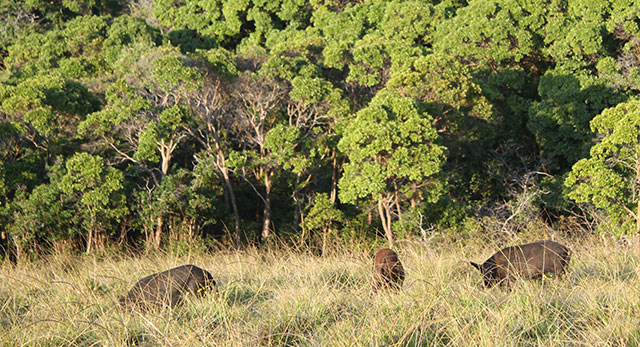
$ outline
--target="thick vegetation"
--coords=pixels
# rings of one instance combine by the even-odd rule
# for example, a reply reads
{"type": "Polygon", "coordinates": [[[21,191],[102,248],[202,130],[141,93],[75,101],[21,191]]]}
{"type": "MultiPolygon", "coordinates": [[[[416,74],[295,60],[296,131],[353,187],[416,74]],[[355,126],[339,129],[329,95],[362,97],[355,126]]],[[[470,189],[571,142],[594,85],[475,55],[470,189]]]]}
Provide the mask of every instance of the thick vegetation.
{"type": "Polygon", "coordinates": [[[579,224],[583,230],[621,235],[640,231],[640,100],[640,24],[636,0],[509,0],[505,1],[295,0],[135,0],[0,0],[0,238],[3,248],[18,257],[27,257],[36,250],[64,247],[88,252],[114,245],[139,245],[150,248],[184,244],[206,236],[232,246],[283,241],[322,249],[328,240],[385,236],[392,245],[394,240],[438,230],[456,237],[472,227],[514,233],[533,223],[556,229],[579,224]]]}

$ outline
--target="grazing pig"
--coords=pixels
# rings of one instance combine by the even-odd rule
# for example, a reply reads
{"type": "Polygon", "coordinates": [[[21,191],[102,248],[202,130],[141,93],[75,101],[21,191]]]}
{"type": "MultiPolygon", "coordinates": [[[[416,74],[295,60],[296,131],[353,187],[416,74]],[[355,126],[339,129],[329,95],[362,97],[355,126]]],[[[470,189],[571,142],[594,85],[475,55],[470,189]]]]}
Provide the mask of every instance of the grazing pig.
{"type": "Polygon", "coordinates": [[[185,293],[189,292],[196,295],[201,296],[206,292],[214,288],[216,284],[211,274],[205,270],[193,265],[183,265],[181,266],[147,276],[138,281],[128,293],[128,294],[120,299],[120,303],[125,307],[136,306],[143,309],[167,305],[173,307],[181,302],[185,293]]]}
{"type": "Polygon", "coordinates": [[[397,253],[390,249],[386,248],[380,250],[375,254],[374,265],[374,270],[373,289],[376,291],[382,288],[400,289],[404,280],[404,271],[401,262],[399,261],[397,253]]]}
{"type": "Polygon", "coordinates": [[[516,246],[507,247],[497,252],[481,265],[471,262],[471,265],[477,268],[483,275],[485,287],[491,287],[497,283],[512,282],[518,277],[529,279],[541,278],[545,274],[553,274],[556,278],[563,274],[565,266],[568,264],[571,256],[571,250],[564,246],[554,241],[545,240],[516,246]]]}

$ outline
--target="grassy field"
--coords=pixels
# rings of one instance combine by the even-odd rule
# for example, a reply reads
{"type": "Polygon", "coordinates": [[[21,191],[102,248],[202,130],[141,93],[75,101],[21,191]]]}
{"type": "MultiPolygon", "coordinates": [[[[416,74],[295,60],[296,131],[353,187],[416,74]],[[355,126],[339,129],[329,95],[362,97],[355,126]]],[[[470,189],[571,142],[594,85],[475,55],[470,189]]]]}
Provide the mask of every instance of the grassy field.
{"type": "Polygon", "coordinates": [[[479,273],[468,264],[468,260],[483,261],[496,250],[495,246],[459,246],[437,247],[421,244],[400,243],[397,248],[407,274],[402,292],[372,295],[370,288],[372,252],[336,250],[326,257],[282,251],[276,252],[257,251],[202,253],[178,257],[169,255],[128,258],[113,255],[99,257],[55,256],[43,261],[12,266],[5,263],[0,269],[0,345],[104,345],[231,346],[254,345],[371,346],[385,345],[420,346],[449,344],[458,346],[587,345],[640,345],[640,257],[635,249],[617,245],[587,244],[560,240],[575,251],[565,280],[520,281],[510,290],[498,288],[484,290],[479,273]],[[218,293],[199,298],[191,298],[180,308],[146,313],[121,311],[116,302],[138,279],[151,273],[190,262],[209,270],[220,284],[218,293]]]}

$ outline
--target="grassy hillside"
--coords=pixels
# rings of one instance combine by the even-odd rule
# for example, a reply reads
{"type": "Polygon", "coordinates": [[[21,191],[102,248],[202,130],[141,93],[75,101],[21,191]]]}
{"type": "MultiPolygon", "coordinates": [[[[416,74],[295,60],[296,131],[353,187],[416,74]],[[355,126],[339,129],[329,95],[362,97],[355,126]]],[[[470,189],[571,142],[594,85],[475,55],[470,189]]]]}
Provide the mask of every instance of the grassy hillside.
{"type": "Polygon", "coordinates": [[[337,250],[325,257],[289,252],[271,252],[252,250],[236,253],[195,254],[184,256],[158,255],[136,258],[55,256],[43,262],[1,266],[0,272],[0,345],[128,345],[132,344],[181,346],[194,345],[314,345],[318,346],[377,345],[438,345],[446,343],[459,346],[572,345],[640,345],[640,258],[634,249],[615,244],[605,245],[561,241],[572,247],[574,254],[566,279],[562,281],[520,282],[511,290],[483,289],[480,276],[466,260],[482,261],[497,249],[490,246],[460,246],[438,247],[401,243],[398,250],[407,273],[404,289],[396,294],[372,295],[370,289],[370,252],[337,250]],[[138,279],[148,274],[186,263],[193,263],[209,270],[220,283],[219,292],[200,299],[190,298],[184,306],[171,310],[146,313],[121,311],[115,303],[138,279]]]}

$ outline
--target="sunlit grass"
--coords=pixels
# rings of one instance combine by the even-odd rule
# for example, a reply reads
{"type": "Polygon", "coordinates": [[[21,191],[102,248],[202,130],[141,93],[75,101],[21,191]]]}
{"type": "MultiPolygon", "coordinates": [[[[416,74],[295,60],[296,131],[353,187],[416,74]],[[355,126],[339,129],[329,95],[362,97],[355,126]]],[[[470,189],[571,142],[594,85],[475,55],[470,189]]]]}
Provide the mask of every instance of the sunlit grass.
{"type": "Polygon", "coordinates": [[[370,288],[372,253],[336,250],[326,258],[290,252],[266,252],[255,250],[183,256],[157,255],[136,258],[68,256],[55,256],[43,261],[12,266],[4,263],[0,270],[0,345],[229,345],[326,345],[345,346],[398,345],[423,346],[449,344],[461,346],[594,345],[640,345],[640,259],[635,249],[613,245],[581,245],[569,242],[574,254],[566,276],[563,280],[519,281],[510,290],[502,288],[484,289],[479,273],[468,264],[468,260],[483,261],[497,249],[491,246],[435,246],[401,243],[397,248],[407,274],[403,290],[397,293],[372,294],[370,288]],[[218,291],[200,299],[189,297],[183,307],[149,312],[123,312],[116,302],[138,279],[151,273],[188,263],[195,264],[210,271],[219,283],[218,291]]]}

